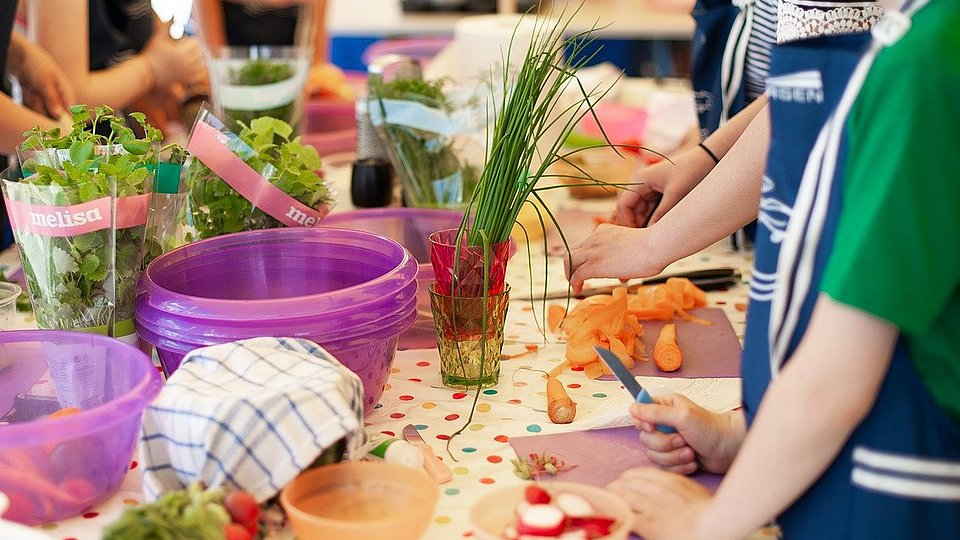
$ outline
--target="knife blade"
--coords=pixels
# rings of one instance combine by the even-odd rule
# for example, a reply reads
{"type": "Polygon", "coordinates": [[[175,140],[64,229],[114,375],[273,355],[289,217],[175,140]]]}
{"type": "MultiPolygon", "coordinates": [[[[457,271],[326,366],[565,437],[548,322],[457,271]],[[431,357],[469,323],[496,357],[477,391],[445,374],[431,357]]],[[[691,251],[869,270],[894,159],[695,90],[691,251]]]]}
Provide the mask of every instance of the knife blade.
{"type": "MultiPolygon", "coordinates": [[[[639,383],[617,356],[610,350],[595,345],[595,350],[603,362],[609,366],[611,370],[623,385],[626,391],[639,403],[654,403],[653,399],[647,391],[639,383]]],[[[662,425],[657,425],[657,430],[665,434],[675,433],[676,431],[672,426],[662,425]]]]}
{"type": "Polygon", "coordinates": [[[424,468],[437,484],[442,484],[450,481],[452,477],[452,472],[448,466],[442,462],[429,445],[425,441],[415,426],[411,424],[407,424],[402,431],[404,439],[418,448],[424,455],[424,468]]]}
{"type": "MultiPolygon", "coordinates": [[[[572,298],[580,299],[601,294],[611,294],[614,289],[620,287],[626,287],[628,293],[634,293],[639,287],[664,283],[671,278],[686,278],[705,291],[715,290],[735,286],[740,280],[741,274],[733,268],[729,267],[712,268],[659,275],[639,280],[633,280],[628,284],[609,286],[584,288],[579,295],[571,295],[572,298]]],[[[548,292],[545,296],[539,294],[535,291],[533,295],[519,296],[510,298],[517,300],[548,300],[565,299],[568,295],[568,291],[558,291],[548,292]]]]}

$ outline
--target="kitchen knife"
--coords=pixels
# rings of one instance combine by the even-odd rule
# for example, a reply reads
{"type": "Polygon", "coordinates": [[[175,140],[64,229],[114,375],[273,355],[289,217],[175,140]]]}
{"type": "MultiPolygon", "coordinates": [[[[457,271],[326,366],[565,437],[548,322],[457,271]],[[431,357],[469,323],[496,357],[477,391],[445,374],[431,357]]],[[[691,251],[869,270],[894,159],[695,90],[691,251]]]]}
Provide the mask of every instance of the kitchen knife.
{"type": "MultiPolygon", "coordinates": [[[[686,278],[703,290],[707,291],[733,287],[740,281],[741,274],[731,267],[714,268],[681,272],[669,274],[663,274],[638,281],[634,280],[630,284],[611,286],[584,288],[579,295],[571,295],[572,298],[580,299],[601,294],[612,294],[613,289],[626,286],[628,293],[633,293],[641,286],[665,283],[669,278],[686,278]]],[[[535,290],[532,298],[528,295],[510,299],[518,300],[543,299],[549,300],[564,299],[568,296],[568,291],[557,291],[549,292],[544,296],[540,296],[535,290]]]]}
{"type": "MultiPolygon", "coordinates": [[[[593,347],[604,363],[608,365],[612,371],[623,385],[628,393],[639,403],[654,403],[654,401],[648,392],[638,383],[636,379],[614,353],[608,349],[597,346],[593,347]]],[[[665,434],[671,434],[677,432],[673,427],[665,425],[658,425],[657,430],[665,434]]]]}
{"type": "Polygon", "coordinates": [[[452,472],[447,465],[443,463],[421,436],[418,429],[413,424],[407,424],[402,431],[405,440],[410,443],[419,448],[424,455],[424,468],[437,484],[442,484],[451,480],[452,476],[452,472]]]}

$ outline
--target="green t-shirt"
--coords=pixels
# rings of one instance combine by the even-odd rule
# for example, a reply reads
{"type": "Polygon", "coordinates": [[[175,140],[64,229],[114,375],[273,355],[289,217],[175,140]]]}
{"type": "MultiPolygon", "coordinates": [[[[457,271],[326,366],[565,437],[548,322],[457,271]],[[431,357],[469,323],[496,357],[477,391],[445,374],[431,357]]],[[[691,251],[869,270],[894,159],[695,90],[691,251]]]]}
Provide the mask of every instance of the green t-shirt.
{"type": "Polygon", "coordinates": [[[847,127],[848,145],[844,182],[844,204],[833,249],[820,289],[839,302],[867,311],[898,326],[919,373],[939,404],[960,422],[960,218],[960,0],[933,0],[914,15],[911,30],[899,41],[879,54],[849,117],[847,127]]]}

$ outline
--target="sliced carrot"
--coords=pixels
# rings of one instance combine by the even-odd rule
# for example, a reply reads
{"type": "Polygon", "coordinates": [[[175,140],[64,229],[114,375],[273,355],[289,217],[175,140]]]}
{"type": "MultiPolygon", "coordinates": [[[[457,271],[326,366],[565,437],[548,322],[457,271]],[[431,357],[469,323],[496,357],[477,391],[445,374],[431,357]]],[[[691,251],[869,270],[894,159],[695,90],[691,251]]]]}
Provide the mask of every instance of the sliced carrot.
{"type": "Polygon", "coordinates": [[[564,361],[559,364],[552,369],[548,373],[548,377],[555,377],[567,369],[570,365],[569,361],[564,361]]]}
{"type": "Polygon", "coordinates": [[[585,375],[591,379],[596,379],[600,377],[603,373],[601,367],[602,362],[596,361],[583,366],[585,375]]]}
{"type": "Polygon", "coordinates": [[[682,357],[680,349],[676,339],[676,324],[666,324],[661,330],[660,334],[655,344],[653,356],[656,364],[659,369],[666,372],[670,372],[675,371],[680,368],[682,361],[682,357]]]}

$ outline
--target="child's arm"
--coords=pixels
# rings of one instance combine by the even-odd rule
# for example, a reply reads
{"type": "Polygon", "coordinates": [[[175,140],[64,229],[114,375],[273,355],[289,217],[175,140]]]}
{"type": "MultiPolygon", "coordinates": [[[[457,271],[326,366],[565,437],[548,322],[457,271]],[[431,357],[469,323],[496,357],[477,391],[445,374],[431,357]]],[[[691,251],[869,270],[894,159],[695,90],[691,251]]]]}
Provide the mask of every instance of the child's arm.
{"type": "Polygon", "coordinates": [[[711,538],[743,538],[766,523],[789,505],[822,474],[836,456],[852,432],[871,410],[887,371],[899,333],[897,327],[886,321],[854,308],[836,302],[824,294],[820,294],[807,331],[791,359],[768,389],[745,441],[726,478],[702,518],[699,532],[711,538]]]}
{"type": "Polygon", "coordinates": [[[821,293],[804,337],[791,359],[769,388],[738,455],[714,497],[692,480],[651,467],[632,469],[609,487],[625,498],[642,517],[636,524],[637,532],[648,539],[743,539],[766,524],[790,504],[824,472],[856,427],[871,409],[887,371],[899,330],[888,322],[853,308],[840,304],[821,293]]]}

